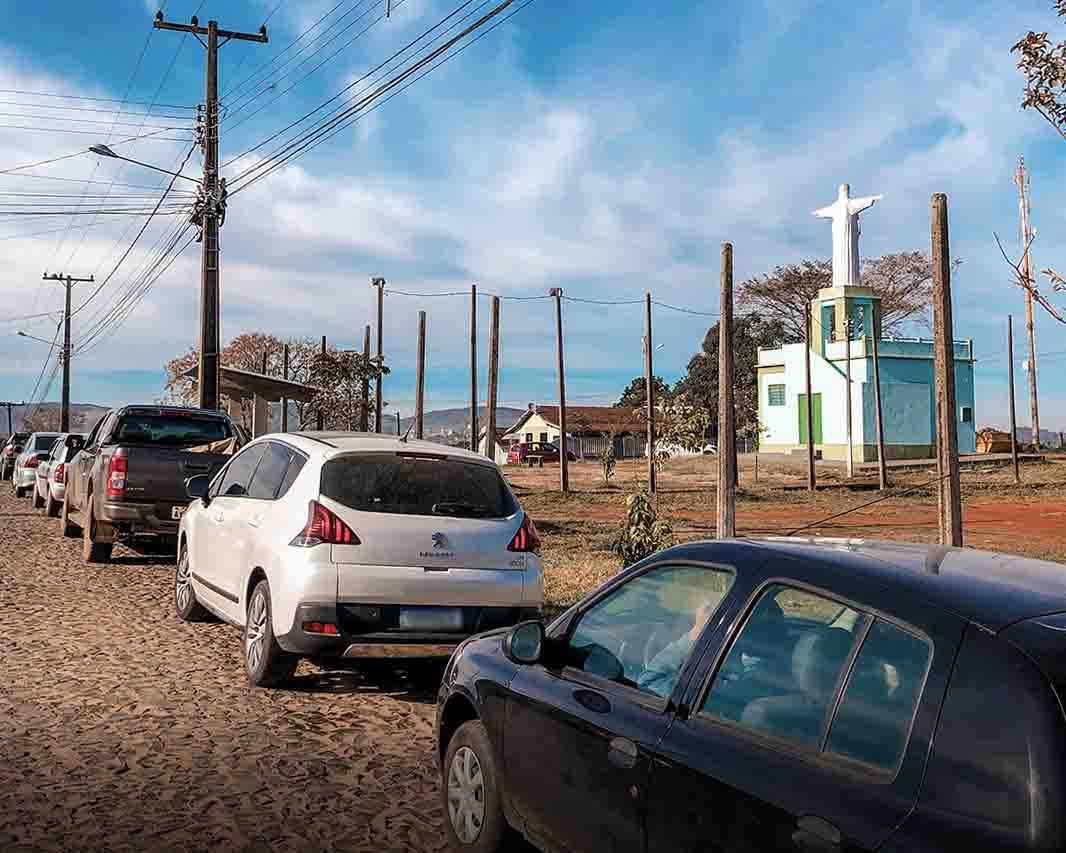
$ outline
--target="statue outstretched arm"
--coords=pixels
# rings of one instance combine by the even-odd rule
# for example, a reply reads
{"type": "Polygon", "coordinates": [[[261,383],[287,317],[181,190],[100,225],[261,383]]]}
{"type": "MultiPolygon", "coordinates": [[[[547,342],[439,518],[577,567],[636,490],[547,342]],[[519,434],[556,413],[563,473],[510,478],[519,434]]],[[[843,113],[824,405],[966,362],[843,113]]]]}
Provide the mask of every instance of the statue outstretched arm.
{"type": "Polygon", "coordinates": [[[848,205],[849,213],[853,215],[863,211],[873,206],[878,201],[884,197],[879,194],[874,196],[854,199],[850,200],[848,205]]]}
{"type": "Polygon", "coordinates": [[[837,215],[838,209],[838,203],[833,204],[828,206],[814,211],[812,215],[822,218],[827,218],[832,219],[837,215]]]}

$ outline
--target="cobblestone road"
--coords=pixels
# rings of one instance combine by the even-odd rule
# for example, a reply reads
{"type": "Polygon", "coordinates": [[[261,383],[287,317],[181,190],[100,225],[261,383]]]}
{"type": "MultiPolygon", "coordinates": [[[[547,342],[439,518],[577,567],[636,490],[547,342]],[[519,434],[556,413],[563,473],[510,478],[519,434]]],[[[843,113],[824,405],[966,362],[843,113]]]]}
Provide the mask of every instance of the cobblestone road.
{"type": "Polygon", "coordinates": [[[244,683],[237,630],[224,624],[186,625],[177,620],[172,605],[173,560],[116,548],[114,564],[92,568],[81,563],[78,542],[60,537],[58,522],[32,510],[28,499],[16,500],[3,482],[0,497],[0,850],[442,850],[443,834],[432,738],[435,685],[425,678],[415,681],[395,665],[326,673],[302,663],[290,690],[252,690],[244,683]]]}

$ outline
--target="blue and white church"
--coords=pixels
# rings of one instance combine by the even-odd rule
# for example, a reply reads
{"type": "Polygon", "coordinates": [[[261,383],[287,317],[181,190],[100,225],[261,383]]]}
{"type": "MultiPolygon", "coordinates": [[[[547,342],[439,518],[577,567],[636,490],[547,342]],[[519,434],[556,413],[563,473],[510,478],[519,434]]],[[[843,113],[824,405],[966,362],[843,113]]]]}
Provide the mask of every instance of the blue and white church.
{"type": "MultiPolygon", "coordinates": [[[[886,460],[925,459],[935,457],[936,415],[933,343],[932,339],[883,337],[880,297],[861,284],[858,245],[860,213],[874,205],[882,197],[850,198],[848,184],[840,185],[837,202],[813,214],[833,221],[833,286],[821,289],[810,305],[810,345],[813,439],[821,458],[856,463],[877,461],[877,445],[872,337],[877,336],[886,460]]],[[[758,351],[759,417],[762,426],[761,449],[768,452],[805,452],[807,441],[806,368],[805,342],[758,351]]],[[[954,348],[959,453],[975,453],[974,394],[974,361],[972,341],[956,341],[954,348]]]]}

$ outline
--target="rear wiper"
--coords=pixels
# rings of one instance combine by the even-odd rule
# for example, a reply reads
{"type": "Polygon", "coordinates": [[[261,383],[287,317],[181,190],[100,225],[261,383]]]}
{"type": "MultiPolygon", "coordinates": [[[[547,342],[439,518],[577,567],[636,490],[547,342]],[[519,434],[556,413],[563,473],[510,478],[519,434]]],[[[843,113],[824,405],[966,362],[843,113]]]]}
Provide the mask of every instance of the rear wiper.
{"type": "Polygon", "coordinates": [[[481,505],[459,502],[441,502],[436,504],[432,507],[432,511],[436,514],[457,516],[482,517],[488,515],[488,509],[481,505]]]}

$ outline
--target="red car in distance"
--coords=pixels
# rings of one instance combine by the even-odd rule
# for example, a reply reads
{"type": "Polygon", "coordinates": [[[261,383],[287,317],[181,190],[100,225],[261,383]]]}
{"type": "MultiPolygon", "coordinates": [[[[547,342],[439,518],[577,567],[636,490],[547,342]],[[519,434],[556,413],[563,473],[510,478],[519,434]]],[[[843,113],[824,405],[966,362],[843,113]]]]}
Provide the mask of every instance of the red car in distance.
{"type": "MultiPolygon", "coordinates": [[[[558,463],[560,459],[560,450],[556,444],[548,442],[524,442],[512,446],[508,453],[507,464],[524,464],[529,456],[539,457],[546,463],[558,463]]],[[[576,461],[577,457],[572,451],[568,451],[568,461],[576,461]]]]}

